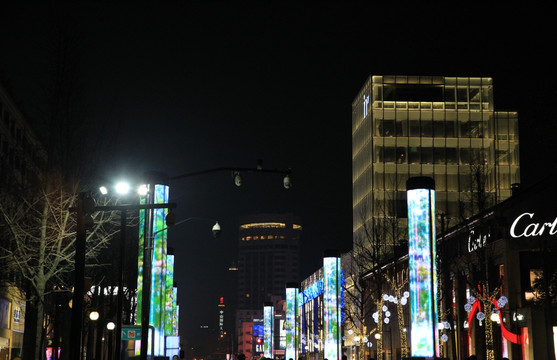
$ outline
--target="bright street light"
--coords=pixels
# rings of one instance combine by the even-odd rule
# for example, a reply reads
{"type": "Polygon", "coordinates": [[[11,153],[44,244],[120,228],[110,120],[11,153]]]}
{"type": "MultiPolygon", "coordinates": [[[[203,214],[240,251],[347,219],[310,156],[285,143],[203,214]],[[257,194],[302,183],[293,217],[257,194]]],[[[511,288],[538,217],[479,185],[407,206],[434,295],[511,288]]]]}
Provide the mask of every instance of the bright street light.
{"type": "Polygon", "coordinates": [[[94,311],[90,312],[89,316],[90,320],[95,321],[99,319],[99,313],[97,311],[94,311]]]}
{"type": "Polygon", "coordinates": [[[128,193],[130,189],[130,185],[128,183],[124,182],[120,182],[116,184],[115,189],[117,193],[122,195],[128,193]]]}

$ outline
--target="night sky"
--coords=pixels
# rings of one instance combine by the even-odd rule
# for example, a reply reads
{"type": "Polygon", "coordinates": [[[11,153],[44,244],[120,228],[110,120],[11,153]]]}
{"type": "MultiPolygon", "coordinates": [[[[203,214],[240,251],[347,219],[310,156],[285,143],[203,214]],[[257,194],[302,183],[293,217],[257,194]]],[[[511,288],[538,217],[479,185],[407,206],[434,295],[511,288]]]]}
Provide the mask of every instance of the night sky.
{"type": "Polygon", "coordinates": [[[71,33],[78,38],[76,55],[88,119],[106,124],[109,155],[103,164],[102,177],[137,176],[150,169],[166,172],[169,176],[218,167],[255,167],[257,159],[262,159],[264,168],[292,169],[293,189],[282,189],[282,176],[270,174],[245,174],[242,188],[235,187],[230,173],[225,172],[171,182],[171,201],[178,203],[177,221],[189,217],[218,218],[223,230],[220,239],[211,238],[211,222],[191,221],[170,230],[170,242],[176,252],[182,337],[189,337],[200,324],[216,325],[218,297],[234,301],[234,274],[226,271],[236,256],[238,217],[245,214],[293,212],[303,218],[302,277],[320,268],[323,249],[335,248],[345,252],[351,248],[351,103],[369,75],[429,75],[494,77],[495,109],[519,111],[523,184],[532,183],[555,165],[556,151],[551,144],[555,131],[555,122],[550,111],[555,101],[554,38],[548,9],[501,9],[487,2],[454,8],[376,6],[369,2],[270,5],[266,2],[163,2],[157,6],[141,2],[116,5],[101,1],[54,5],[3,7],[0,16],[0,78],[30,120],[40,117],[35,111],[37,92],[45,67],[43,54],[48,33],[62,19],[69,19],[71,33]]]}

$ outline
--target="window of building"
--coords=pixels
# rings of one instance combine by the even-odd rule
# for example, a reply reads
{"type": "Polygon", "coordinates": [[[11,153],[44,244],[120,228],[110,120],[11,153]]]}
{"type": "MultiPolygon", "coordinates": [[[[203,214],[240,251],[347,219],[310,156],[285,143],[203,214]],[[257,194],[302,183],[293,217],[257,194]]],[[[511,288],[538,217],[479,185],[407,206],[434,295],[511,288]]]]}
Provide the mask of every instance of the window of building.
{"type": "Polygon", "coordinates": [[[433,135],[433,122],[430,120],[425,120],[421,122],[421,135],[427,137],[432,137],[433,135]]]}
{"type": "Polygon", "coordinates": [[[444,129],[446,138],[447,137],[457,137],[457,133],[456,129],[457,129],[455,120],[447,120],[444,124],[444,129]]]}
{"type": "Polygon", "coordinates": [[[433,150],[433,163],[436,164],[445,164],[445,148],[439,147],[435,147],[433,150]]]}
{"type": "Polygon", "coordinates": [[[420,126],[420,121],[418,120],[409,120],[409,136],[412,137],[418,137],[421,135],[420,126]]]}
{"type": "Polygon", "coordinates": [[[456,148],[452,148],[449,147],[445,148],[445,153],[446,163],[449,164],[457,164],[458,162],[457,152],[456,148]]]}
{"type": "Polygon", "coordinates": [[[532,300],[537,299],[539,295],[536,289],[538,280],[543,276],[543,271],[539,269],[530,269],[529,274],[529,288],[525,291],[524,295],[526,300],[532,300]]]}
{"type": "Polygon", "coordinates": [[[471,87],[469,93],[470,102],[479,102],[481,101],[480,92],[480,88],[478,87],[471,87]]]}
{"type": "Polygon", "coordinates": [[[457,102],[468,102],[468,89],[466,88],[458,88],[457,91],[457,102]]]}
{"type": "Polygon", "coordinates": [[[445,137],[445,125],[443,121],[434,121],[433,124],[433,135],[434,137],[443,138],[445,137]]]}
{"type": "Polygon", "coordinates": [[[411,164],[419,164],[420,162],[420,151],[419,147],[409,147],[409,151],[408,162],[411,164]]]}
{"type": "Polygon", "coordinates": [[[423,147],[421,153],[421,160],[422,164],[432,164],[433,162],[433,149],[430,147],[423,147]]]}
{"type": "Polygon", "coordinates": [[[396,163],[398,164],[402,164],[406,162],[406,148],[404,147],[397,147],[396,152],[396,163]]]}
{"type": "Polygon", "coordinates": [[[460,148],[460,164],[470,164],[470,152],[468,148],[460,148]]]}
{"type": "Polygon", "coordinates": [[[447,102],[454,102],[456,101],[455,92],[455,88],[453,87],[445,87],[444,90],[444,101],[447,102]]]}
{"type": "Polygon", "coordinates": [[[380,134],[381,136],[390,137],[395,136],[395,120],[388,120],[386,119],[382,121],[382,124],[380,130],[380,134]]]}

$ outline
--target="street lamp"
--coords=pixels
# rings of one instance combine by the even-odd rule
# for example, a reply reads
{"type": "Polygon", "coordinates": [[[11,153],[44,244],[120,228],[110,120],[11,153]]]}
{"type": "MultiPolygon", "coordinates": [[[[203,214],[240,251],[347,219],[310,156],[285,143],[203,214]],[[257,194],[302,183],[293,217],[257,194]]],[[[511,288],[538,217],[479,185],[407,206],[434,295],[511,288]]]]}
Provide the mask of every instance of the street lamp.
{"type": "MultiPolygon", "coordinates": [[[[117,306],[116,340],[117,345],[115,348],[116,358],[119,358],[121,341],[122,314],[123,302],[123,288],[125,241],[127,221],[127,211],[136,210],[148,210],[164,208],[173,208],[177,205],[173,203],[145,204],[115,205],[110,206],[96,206],[93,198],[87,193],[83,192],[79,194],[77,206],[75,209],[77,215],[76,234],[75,275],[74,294],[72,304],[72,314],[70,350],[70,358],[75,359],[81,359],[81,334],[83,305],[84,283],[83,285],[85,263],[86,229],[92,220],[89,214],[98,211],[121,211],[121,232],[118,293],[117,306]]],[[[122,191],[130,188],[128,186],[121,185],[116,188],[122,191]]],[[[106,194],[109,190],[101,187],[100,192],[106,194]]]]}
{"type": "MultiPolygon", "coordinates": [[[[286,189],[291,188],[290,170],[264,169],[260,159],[256,168],[223,167],[187,173],[177,176],[169,177],[162,173],[150,172],[144,174],[146,185],[142,186],[140,195],[145,197],[144,204],[104,206],[96,206],[92,198],[86,193],[80,193],[76,210],[77,215],[76,238],[74,300],[74,305],[72,313],[72,337],[70,345],[70,359],[80,359],[80,351],[84,285],[82,280],[84,276],[86,228],[90,222],[88,214],[94,211],[121,211],[120,273],[118,291],[118,300],[116,343],[120,346],[121,340],[123,289],[123,268],[125,248],[125,232],[127,217],[127,211],[138,210],[145,210],[143,256],[143,282],[141,312],[141,322],[142,330],[140,359],[146,360],[148,343],[151,283],[151,270],[153,251],[153,241],[157,230],[153,230],[154,209],[171,209],[177,205],[170,203],[156,203],[154,197],[154,189],[156,184],[163,184],[167,186],[170,181],[216,172],[227,171],[233,171],[236,186],[242,185],[241,172],[273,173],[284,174],[283,185],[286,189]]],[[[213,236],[217,237],[221,231],[220,226],[217,221],[212,228],[213,236]]],[[[129,191],[130,187],[122,183],[116,187],[119,192],[129,191]]],[[[105,186],[99,189],[102,194],[107,194],[108,190],[105,186]]],[[[184,222],[197,218],[188,218],[180,222],[184,222]]]]}

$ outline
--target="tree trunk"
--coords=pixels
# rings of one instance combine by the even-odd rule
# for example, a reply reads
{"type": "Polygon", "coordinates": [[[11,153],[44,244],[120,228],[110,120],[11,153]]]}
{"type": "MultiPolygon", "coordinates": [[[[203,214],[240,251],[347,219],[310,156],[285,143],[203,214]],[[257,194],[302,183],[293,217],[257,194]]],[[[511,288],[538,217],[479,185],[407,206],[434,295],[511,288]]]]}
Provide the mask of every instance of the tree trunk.
{"type": "Polygon", "coordinates": [[[37,340],[35,335],[37,330],[37,311],[34,302],[28,301],[26,305],[25,322],[25,328],[23,342],[22,356],[23,360],[35,360],[36,356],[35,351],[36,351],[36,347],[34,343],[37,340]]]}
{"type": "MultiPolygon", "coordinates": [[[[42,347],[43,339],[43,325],[44,309],[44,305],[42,301],[38,299],[36,307],[36,313],[37,317],[36,320],[35,347],[35,359],[40,360],[44,358],[45,354],[43,354],[43,345],[42,347]]],[[[55,349],[52,350],[55,351],[55,349]]]]}

